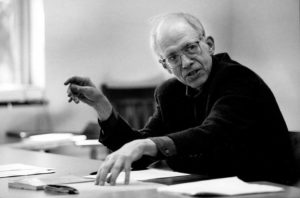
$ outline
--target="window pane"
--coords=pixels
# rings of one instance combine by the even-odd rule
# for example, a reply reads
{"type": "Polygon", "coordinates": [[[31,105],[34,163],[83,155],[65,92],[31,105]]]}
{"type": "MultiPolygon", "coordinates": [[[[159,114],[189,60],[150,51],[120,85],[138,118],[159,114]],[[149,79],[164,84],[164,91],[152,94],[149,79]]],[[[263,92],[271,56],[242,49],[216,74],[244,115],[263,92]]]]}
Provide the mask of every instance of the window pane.
{"type": "Polygon", "coordinates": [[[0,0],[0,101],[23,101],[35,99],[43,99],[44,85],[45,77],[44,70],[44,17],[43,0],[0,0]]]}
{"type": "Polygon", "coordinates": [[[0,3],[0,85],[8,85],[20,83],[20,70],[18,61],[19,53],[18,53],[20,48],[17,44],[19,39],[18,36],[17,19],[16,12],[18,9],[16,5],[14,0],[1,0],[0,3]]]}

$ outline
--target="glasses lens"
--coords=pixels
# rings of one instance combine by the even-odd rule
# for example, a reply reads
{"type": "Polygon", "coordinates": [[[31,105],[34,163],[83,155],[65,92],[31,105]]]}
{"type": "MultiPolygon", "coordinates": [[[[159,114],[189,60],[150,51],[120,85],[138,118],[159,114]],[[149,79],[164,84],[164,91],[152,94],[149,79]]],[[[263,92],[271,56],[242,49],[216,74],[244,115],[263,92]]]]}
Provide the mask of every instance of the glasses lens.
{"type": "Polygon", "coordinates": [[[175,54],[174,54],[170,56],[169,55],[166,59],[167,63],[168,64],[172,67],[176,67],[176,65],[178,65],[180,57],[179,59],[179,55],[175,54]]]}
{"type": "Polygon", "coordinates": [[[193,56],[199,54],[201,50],[199,44],[198,40],[197,42],[188,44],[178,52],[173,54],[169,56],[165,59],[166,63],[172,68],[174,68],[180,65],[181,63],[181,58],[182,54],[186,55],[187,56],[193,56]]]}
{"type": "Polygon", "coordinates": [[[199,53],[200,50],[199,45],[198,43],[195,43],[187,45],[184,51],[185,53],[190,55],[194,55],[198,53],[199,53]]]}

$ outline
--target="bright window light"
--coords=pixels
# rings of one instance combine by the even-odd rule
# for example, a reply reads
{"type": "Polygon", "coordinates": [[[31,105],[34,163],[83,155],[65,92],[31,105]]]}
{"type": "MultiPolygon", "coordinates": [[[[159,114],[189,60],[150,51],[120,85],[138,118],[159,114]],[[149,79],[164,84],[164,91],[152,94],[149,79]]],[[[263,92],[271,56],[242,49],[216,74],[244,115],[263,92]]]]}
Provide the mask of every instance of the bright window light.
{"type": "Polygon", "coordinates": [[[16,101],[18,102],[34,100],[44,100],[45,75],[45,61],[44,48],[45,44],[44,19],[44,15],[43,0],[0,0],[0,102],[9,102],[16,101]]]}

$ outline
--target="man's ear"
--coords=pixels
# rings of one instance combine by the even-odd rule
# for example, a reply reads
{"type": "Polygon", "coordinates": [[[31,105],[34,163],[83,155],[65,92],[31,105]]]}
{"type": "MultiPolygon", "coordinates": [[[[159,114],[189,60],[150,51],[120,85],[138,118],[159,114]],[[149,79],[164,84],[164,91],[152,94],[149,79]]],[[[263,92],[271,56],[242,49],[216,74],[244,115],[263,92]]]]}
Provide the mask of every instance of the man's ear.
{"type": "Polygon", "coordinates": [[[210,55],[213,55],[215,51],[215,47],[214,40],[212,36],[208,36],[208,38],[207,36],[205,42],[206,42],[209,48],[209,51],[210,55]]]}

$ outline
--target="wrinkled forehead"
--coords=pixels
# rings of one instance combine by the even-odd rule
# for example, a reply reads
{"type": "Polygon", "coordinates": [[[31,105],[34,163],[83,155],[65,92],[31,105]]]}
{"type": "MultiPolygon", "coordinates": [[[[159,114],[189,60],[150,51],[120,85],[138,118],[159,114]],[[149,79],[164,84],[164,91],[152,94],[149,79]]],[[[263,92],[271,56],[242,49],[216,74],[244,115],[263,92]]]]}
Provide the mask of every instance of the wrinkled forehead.
{"type": "Polygon", "coordinates": [[[165,50],[171,48],[176,48],[176,47],[181,45],[188,41],[198,39],[200,35],[200,33],[195,30],[192,26],[183,19],[173,18],[161,22],[158,26],[157,29],[156,41],[161,55],[165,54],[165,50]]]}

